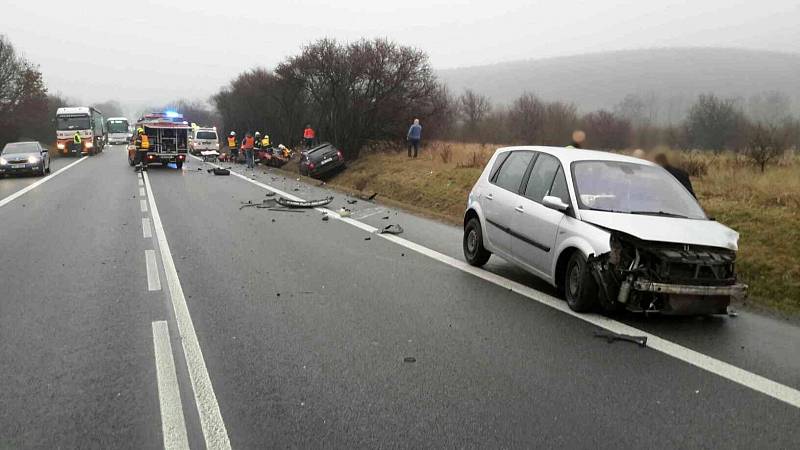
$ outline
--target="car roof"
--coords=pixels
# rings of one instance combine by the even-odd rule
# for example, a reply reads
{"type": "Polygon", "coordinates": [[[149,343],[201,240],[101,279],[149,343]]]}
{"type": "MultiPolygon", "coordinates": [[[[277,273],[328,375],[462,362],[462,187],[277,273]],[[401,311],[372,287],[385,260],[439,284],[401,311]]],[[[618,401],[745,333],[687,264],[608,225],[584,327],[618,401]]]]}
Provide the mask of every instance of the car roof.
{"type": "Polygon", "coordinates": [[[39,145],[41,144],[37,141],[22,141],[18,142],[9,142],[5,145],[25,144],[35,144],[39,145]]]}
{"type": "Polygon", "coordinates": [[[597,150],[568,148],[564,147],[540,146],[513,146],[509,147],[498,148],[497,153],[509,151],[515,151],[522,150],[535,151],[549,154],[559,159],[562,163],[567,165],[576,161],[598,160],[605,161],[615,161],[632,163],[646,165],[655,165],[652,162],[642,159],[620,154],[597,150]]]}

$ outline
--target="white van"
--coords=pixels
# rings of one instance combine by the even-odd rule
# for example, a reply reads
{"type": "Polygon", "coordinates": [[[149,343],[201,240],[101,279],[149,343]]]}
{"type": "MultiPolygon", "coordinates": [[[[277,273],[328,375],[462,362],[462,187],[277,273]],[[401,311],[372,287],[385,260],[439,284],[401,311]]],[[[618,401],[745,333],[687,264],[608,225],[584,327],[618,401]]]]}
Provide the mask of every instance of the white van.
{"type": "Polygon", "coordinates": [[[220,146],[217,133],[216,128],[198,128],[193,131],[190,147],[190,152],[193,154],[198,155],[203,151],[219,151],[220,146]]]}

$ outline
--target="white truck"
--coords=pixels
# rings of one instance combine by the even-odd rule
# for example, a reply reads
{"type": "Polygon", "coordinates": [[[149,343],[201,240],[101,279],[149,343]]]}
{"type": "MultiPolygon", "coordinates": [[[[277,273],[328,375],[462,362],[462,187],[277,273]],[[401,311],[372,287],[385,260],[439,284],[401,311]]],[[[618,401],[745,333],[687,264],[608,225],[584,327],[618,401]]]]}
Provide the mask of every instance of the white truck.
{"type": "Polygon", "coordinates": [[[123,117],[112,117],[107,120],[106,125],[108,136],[108,144],[126,144],[129,142],[132,135],[128,119],[123,117]]]}
{"type": "Polygon", "coordinates": [[[90,107],[66,107],[58,109],[56,113],[57,147],[60,154],[78,156],[85,154],[93,155],[103,150],[106,140],[105,121],[100,111],[90,107]],[[80,144],[75,143],[75,133],[80,135],[80,144]]]}

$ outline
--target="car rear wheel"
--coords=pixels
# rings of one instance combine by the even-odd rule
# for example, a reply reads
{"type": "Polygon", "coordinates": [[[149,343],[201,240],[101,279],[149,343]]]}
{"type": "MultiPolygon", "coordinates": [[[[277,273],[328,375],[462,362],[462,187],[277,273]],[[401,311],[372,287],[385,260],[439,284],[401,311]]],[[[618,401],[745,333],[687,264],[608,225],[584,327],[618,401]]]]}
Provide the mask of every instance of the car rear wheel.
{"type": "Polygon", "coordinates": [[[491,255],[489,251],[484,248],[483,241],[482,230],[479,219],[475,217],[469,220],[464,229],[463,242],[463,251],[467,262],[472,266],[481,267],[487,263],[491,255]]]}
{"type": "Polygon", "coordinates": [[[565,297],[569,307],[576,312],[588,312],[594,309],[597,303],[598,288],[590,272],[586,257],[580,251],[575,251],[570,258],[565,272],[564,287],[565,297]]]}

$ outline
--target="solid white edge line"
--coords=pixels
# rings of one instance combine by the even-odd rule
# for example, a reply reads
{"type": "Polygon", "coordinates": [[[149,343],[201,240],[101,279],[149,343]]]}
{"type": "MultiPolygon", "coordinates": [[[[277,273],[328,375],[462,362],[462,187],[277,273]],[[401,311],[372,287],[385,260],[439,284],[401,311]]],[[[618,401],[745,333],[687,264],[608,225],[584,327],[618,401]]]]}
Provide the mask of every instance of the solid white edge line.
{"type": "Polygon", "coordinates": [[[143,238],[151,238],[152,236],[152,230],[150,220],[149,218],[146,217],[142,219],[143,238]]]}
{"type": "Polygon", "coordinates": [[[4,206],[9,203],[50,180],[74,166],[84,161],[89,156],[84,156],[53,173],[39,180],[0,200],[0,207],[4,206]]]}
{"type": "Polygon", "coordinates": [[[140,202],[140,209],[142,213],[148,212],[147,211],[147,202],[145,199],[141,199],[140,202]]]}
{"type": "MultiPolygon", "coordinates": [[[[766,395],[800,409],[800,391],[686,347],[647,332],[603,316],[595,314],[577,313],[571,310],[564,301],[493,273],[470,265],[464,262],[395,235],[378,234],[378,236],[484,280],[505,288],[576,318],[615,333],[646,336],[648,347],[766,395]]],[[[330,216],[370,233],[377,233],[377,228],[350,218],[342,218],[335,212],[322,207],[316,210],[325,212],[330,216]]],[[[231,174],[258,186],[295,201],[303,201],[303,199],[249,178],[231,170],[231,174]]],[[[212,166],[222,167],[212,163],[206,163],[212,166]]]]}
{"type": "Polygon", "coordinates": [[[164,449],[169,450],[189,450],[187,433],[174,360],[169,336],[168,325],[166,321],[153,321],[152,326],[158,391],[159,397],[164,449]]]}
{"type": "Polygon", "coordinates": [[[161,286],[157,263],[155,254],[154,250],[145,250],[145,256],[147,277],[148,289],[150,291],[156,291],[161,290],[161,286]]]}
{"type": "Polygon", "coordinates": [[[156,204],[153,191],[146,171],[143,176],[148,196],[152,219],[161,256],[163,266],[188,369],[207,449],[231,449],[230,442],[206,366],[175,266],[156,204]]]}

